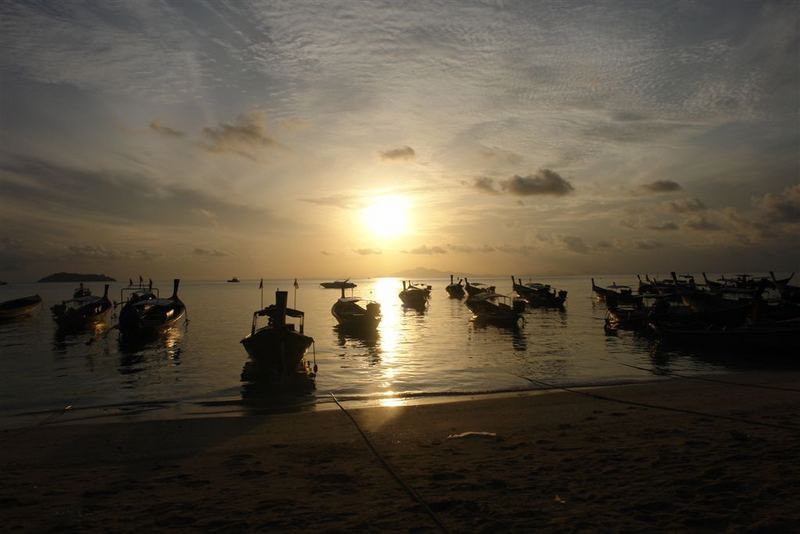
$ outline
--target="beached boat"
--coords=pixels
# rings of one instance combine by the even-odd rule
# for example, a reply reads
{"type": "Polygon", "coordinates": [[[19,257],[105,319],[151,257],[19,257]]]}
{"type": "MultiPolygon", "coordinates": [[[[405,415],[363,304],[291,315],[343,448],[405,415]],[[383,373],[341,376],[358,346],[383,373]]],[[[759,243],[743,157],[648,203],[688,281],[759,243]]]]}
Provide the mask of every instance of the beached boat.
{"type": "Polygon", "coordinates": [[[226,281],[229,283],[240,283],[240,279],[239,281],[238,277],[233,277],[230,279],[226,281]]]}
{"type": "Polygon", "coordinates": [[[461,278],[456,284],[454,281],[454,276],[450,274],[450,285],[446,286],[446,290],[450,298],[455,298],[459,299],[464,298],[465,294],[464,286],[461,278]]]}
{"type": "Polygon", "coordinates": [[[314,342],[313,338],[304,334],[304,312],[287,307],[288,291],[276,291],[274,304],[254,312],[251,329],[251,333],[240,341],[258,370],[254,372],[261,377],[279,381],[283,381],[299,377],[313,377],[316,372],[316,365],[312,368],[304,358],[306,351],[314,342]],[[268,317],[267,325],[259,328],[257,324],[259,317],[268,317]],[[287,317],[298,319],[298,325],[287,322],[287,317]]]}
{"type": "Polygon", "coordinates": [[[178,297],[179,279],[174,279],[173,294],[168,298],[160,298],[158,289],[152,286],[152,282],[147,286],[142,285],[122,288],[120,303],[123,307],[119,315],[119,321],[118,325],[121,333],[131,337],[154,335],[174,325],[185,316],[186,309],[184,304],[178,297]]]}
{"type": "Polygon", "coordinates": [[[568,293],[564,290],[559,290],[553,289],[550,285],[532,282],[523,285],[521,279],[516,281],[512,274],[512,285],[515,292],[521,297],[526,300],[531,307],[552,308],[563,308],[568,293]]]}
{"type": "Polygon", "coordinates": [[[348,278],[344,280],[340,280],[328,282],[323,282],[320,284],[323,288],[330,289],[350,289],[358,286],[354,282],[350,282],[348,278]]]}
{"type": "Polygon", "coordinates": [[[431,286],[425,286],[417,285],[405,280],[402,282],[403,286],[403,290],[399,293],[399,297],[403,303],[404,306],[417,309],[423,309],[427,304],[431,291],[431,286]]]}
{"type": "Polygon", "coordinates": [[[105,284],[103,297],[92,296],[90,290],[81,284],[74,292],[73,298],[51,307],[51,311],[56,322],[60,328],[79,328],[104,321],[113,304],[108,298],[109,285],[105,284]]]}
{"type": "Polygon", "coordinates": [[[467,299],[466,304],[474,315],[473,320],[478,323],[490,324],[496,326],[511,328],[517,328],[523,321],[522,313],[525,308],[525,300],[517,299],[512,299],[508,296],[492,292],[482,292],[482,293],[474,295],[467,299]]]}
{"type": "Polygon", "coordinates": [[[381,319],[381,311],[380,304],[374,301],[354,296],[346,297],[344,287],[341,291],[341,297],[332,305],[331,312],[336,319],[340,329],[359,331],[367,331],[376,329],[381,319]]]}
{"type": "Polygon", "coordinates": [[[32,315],[38,308],[43,300],[38,295],[29,296],[0,302],[0,320],[11,319],[32,315]]]}

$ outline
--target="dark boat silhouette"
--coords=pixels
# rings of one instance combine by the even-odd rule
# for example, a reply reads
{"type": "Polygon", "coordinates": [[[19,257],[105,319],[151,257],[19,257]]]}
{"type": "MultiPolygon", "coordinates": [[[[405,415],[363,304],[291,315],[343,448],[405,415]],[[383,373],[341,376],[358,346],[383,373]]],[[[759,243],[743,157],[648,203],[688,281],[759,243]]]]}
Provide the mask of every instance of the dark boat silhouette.
{"type": "Polygon", "coordinates": [[[513,288],[518,295],[527,301],[528,304],[533,307],[550,308],[563,308],[567,295],[567,291],[553,289],[550,285],[532,282],[523,285],[521,279],[516,282],[513,275],[511,275],[513,288]]]}
{"type": "Polygon", "coordinates": [[[403,290],[399,293],[399,297],[403,303],[404,306],[417,309],[424,309],[427,304],[431,291],[431,287],[427,286],[423,287],[404,280],[402,283],[403,285],[403,290]]]}
{"type": "Polygon", "coordinates": [[[314,341],[313,338],[304,334],[304,312],[287,307],[288,291],[276,291],[276,303],[254,312],[250,334],[240,341],[254,364],[249,371],[252,375],[258,376],[261,381],[285,382],[293,379],[313,377],[316,372],[303,357],[314,341]],[[257,328],[258,317],[268,317],[267,326],[257,328]],[[298,326],[287,322],[287,317],[299,319],[298,326]]]}
{"type": "Polygon", "coordinates": [[[112,304],[108,297],[109,284],[105,284],[103,297],[92,296],[90,291],[81,284],[73,293],[73,298],[51,307],[51,311],[56,322],[60,328],[72,329],[85,327],[104,320],[111,309],[112,304]]]}
{"type": "Polygon", "coordinates": [[[226,281],[229,283],[238,283],[241,281],[237,278],[239,277],[233,277],[230,279],[226,281]]]}
{"type": "Polygon", "coordinates": [[[525,303],[523,300],[513,299],[507,296],[492,292],[484,292],[471,296],[466,302],[467,307],[473,312],[474,316],[473,320],[478,323],[483,323],[508,328],[518,328],[523,319],[522,313],[525,308],[525,303]]]}
{"type": "Polygon", "coordinates": [[[454,276],[450,274],[450,285],[446,286],[446,290],[448,294],[451,298],[455,298],[459,299],[464,298],[465,294],[465,290],[461,278],[456,284],[454,281],[454,276]]]}
{"type": "Polygon", "coordinates": [[[381,318],[381,311],[380,304],[374,301],[354,296],[346,297],[344,287],[341,291],[341,297],[332,305],[331,312],[336,319],[340,329],[358,331],[366,331],[375,330],[380,322],[381,318]]]}
{"type": "Polygon", "coordinates": [[[42,301],[41,296],[37,295],[28,296],[11,300],[0,302],[0,320],[17,318],[32,315],[38,308],[42,301]]]}
{"type": "Polygon", "coordinates": [[[121,333],[128,336],[146,336],[156,334],[174,325],[185,316],[186,309],[184,304],[178,297],[179,279],[174,279],[173,294],[168,298],[160,298],[158,289],[152,287],[152,280],[147,287],[142,285],[121,289],[121,303],[123,307],[120,313],[118,325],[121,333]]]}
{"type": "Polygon", "coordinates": [[[344,280],[335,281],[329,282],[323,282],[320,284],[323,288],[330,289],[350,289],[358,286],[354,282],[350,282],[348,278],[344,280]]]}

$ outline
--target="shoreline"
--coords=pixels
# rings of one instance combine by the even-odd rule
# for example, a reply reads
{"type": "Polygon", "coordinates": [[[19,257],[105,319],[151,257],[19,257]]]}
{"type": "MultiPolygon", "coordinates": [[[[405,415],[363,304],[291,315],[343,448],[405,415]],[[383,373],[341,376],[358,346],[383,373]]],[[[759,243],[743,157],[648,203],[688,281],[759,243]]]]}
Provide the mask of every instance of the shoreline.
{"type": "MultiPolygon", "coordinates": [[[[528,530],[790,530],[800,522],[800,460],[795,453],[800,443],[800,372],[753,372],[736,375],[736,383],[666,380],[630,385],[453,402],[386,407],[345,407],[376,451],[450,531],[528,530]]],[[[225,531],[258,530],[437,530],[436,524],[396,481],[369,448],[348,415],[338,409],[223,417],[114,422],[107,424],[51,424],[16,432],[0,431],[4,453],[0,467],[6,475],[0,483],[0,516],[11,531],[16,526],[27,530],[66,529],[127,531],[184,527],[225,531]]]]}

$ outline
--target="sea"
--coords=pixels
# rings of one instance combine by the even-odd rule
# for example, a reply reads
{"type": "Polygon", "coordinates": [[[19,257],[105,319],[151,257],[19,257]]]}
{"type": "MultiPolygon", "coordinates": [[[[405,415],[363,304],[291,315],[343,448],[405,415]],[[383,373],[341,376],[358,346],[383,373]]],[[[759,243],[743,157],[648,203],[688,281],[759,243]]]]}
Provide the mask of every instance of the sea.
{"type": "MultiPolygon", "coordinates": [[[[243,280],[239,283],[184,280],[178,294],[187,306],[187,320],[149,343],[134,347],[121,343],[113,316],[90,332],[60,333],[49,311],[51,306],[71,297],[76,283],[41,283],[0,285],[0,301],[39,293],[44,303],[33,317],[0,324],[0,426],[12,427],[57,417],[72,421],[97,422],[129,417],[146,418],[241,414],[332,407],[333,398],[371,405],[400,405],[492,394],[508,394],[569,387],[610,385],[705,374],[722,374],[760,365],[758,356],[733,358],[720,354],[662,347],[650,337],[630,332],[609,335],[604,331],[605,305],[594,300],[588,276],[561,276],[534,280],[568,292],[565,310],[527,309],[522,327],[514,330],[476,324],[463,300],[449,298],[445,290],[450,279],[418,279],[413,282],[432,286],[432,296],[425,312],[404,308],[398,296],[403,284],[400,278],[359,279],[352,294],[380,302],[383,316],[376,335],[363,337],[340,333],[330,310],[341,291],[321,288],[319,280],[300,279],[296,290],[292,279],[276,280],[243,280]],[[274,302],[276,289],[289,291],[289,306],[305,311],[305,333],[316,341],[306,356],[319,370],[312,388],[277,392],[242,375],[248,358],[240,340],[249,333],[254,310],[274,302]]],[[[597,285],[625,284],[637,287],[634,275],[596,276],[597,285]]],[[[496,286],[499,293],[512,295],[511,278],[473,280],[496,286]]],[[[163,295],[171,294],[172,280],[155,280],[163,295]]],[[[119,300],[122,283],[111,284],[110,299],[119,300]]],[[[87,283],[93,294],[102,294],[103,283],[87,283]]]]}

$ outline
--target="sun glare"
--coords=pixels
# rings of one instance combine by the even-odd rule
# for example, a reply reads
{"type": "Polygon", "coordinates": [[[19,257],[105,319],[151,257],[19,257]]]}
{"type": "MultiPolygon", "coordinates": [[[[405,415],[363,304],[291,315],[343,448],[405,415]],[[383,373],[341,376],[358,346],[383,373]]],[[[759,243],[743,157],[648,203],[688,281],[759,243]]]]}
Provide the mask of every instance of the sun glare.
{"type": "Polygon", "coordinates": [[[409,203],[406,198],[398,196],[386,196],[372,199],[371,203],[362,211],[362,221],[366,228],[374,235],[381,238],[391,238],[398,237],[406,233],[408,229],[408,211],[409,203]]]}

